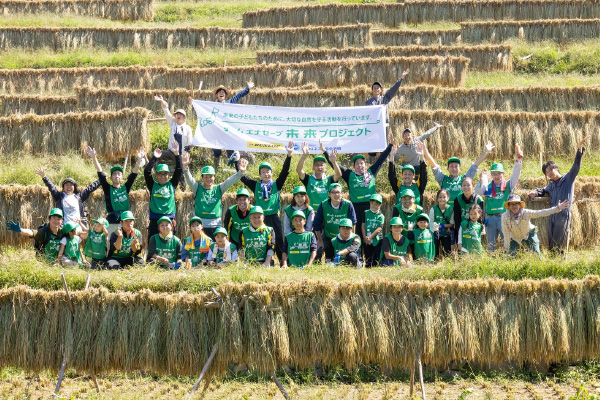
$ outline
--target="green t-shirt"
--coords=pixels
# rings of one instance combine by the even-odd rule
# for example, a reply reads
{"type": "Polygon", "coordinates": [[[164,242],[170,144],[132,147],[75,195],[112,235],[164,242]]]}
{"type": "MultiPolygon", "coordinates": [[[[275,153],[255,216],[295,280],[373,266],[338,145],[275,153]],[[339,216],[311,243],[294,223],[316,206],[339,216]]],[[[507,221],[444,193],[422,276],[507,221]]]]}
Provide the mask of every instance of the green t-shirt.
{"type": "Polygon", "coordinates": [[[126,187],[121,185],[118,189],[111,185],[110,188],[110,199],[113,210],[119,214],[125,211],[128,211],[130,207],[129,196],[127,192],[126,187]]]}
{"type": "Polygon", "coordinates": [[[241,245],[244,249],[245,253],[245,260],[252,262],[263,262],[266,260],[268,248],[271,244],[272,238],[272,228],[268,227],[259,231],[252,231],[251,227],[247,227],[242,230],[242,241],[241,245]]]}
{"type": "Polygon", "coordinates": [[[399,204],[394,207],[398,210],[399,216],[400,217],[403,223],[403,228],[404,226],[403,232],[409,231],[408,230],[408,222],[412,222],[416,225],[417,217],[423,212],[423,208],[420,206],[416,205],[415,208],[415,212],[413,213],[407,213],[402,210],[402,208],[401,204],[399,204]]]}
{"type": "Polygon", "coordinates": [[[243,228],[248,227],[250,224],[249,213],[249,209],[244,218],[240,218],[237,211],[237,205],[232,205],[229,209],[231,217],[229,224],[227,228],[229,232],[229,239],[237,242],[240,234],[243,228]]]}
{"type": "MultiPolygon", "coordinates": [[[[385,222],[385,217],[381,211],[377,214],[370,210],[365,210],[365,216],[364,220],[365,228],[366,235],[369,236],[378,228],[383,226],[385,222]]],[[[382,231],[373,238],[371,245],[376,246],[380,241],[383,237],[382,231]]]]}
{"type": "Polygon", "coordinates": [[[504,204],[508,199],[511,193],[509,188],[510,184],[508,181],[506,184],[506,188],[504,191],[500,190],[496,190],[496,196],[492,197],[491,195],[493,182],[488,185],[488,189],[487,193],[490,193],[490,195],[485,194],[485,208],[486,214],[491,215],[497,215],[506,212],[504,204]]]}
{"type": "Polygon", "coordinates": [[[57,261],[59,251],[61,246],[60,242],[63,237],[59,227],[59,230],[57,234],[53,234],[48,224],[46,224],[39,228],[35,236],[36,240],[36,244],[35,248],[39,251],[44,254],[45,260],[49,263],[53,263],[57,261]]]}
{"type": "Polygon", "coordinates": [[[261,207],[265,216],[278,214],[281,207],[280,204],[280,194],[275,181],[273,181],[271,188],[269,199],[263,199],[263,192],[260,180],[255,185],[255,205],[261,207]]]}
{"type": "Polygon", "coordinates": [[[323,179],[319,180],[315,179],[311,174],[308,178],[308,184],[306,188],[309,199],[310,205],[313,209],[318,209],[319,205],[324,201],[328,199],[328,189],[329,185],[333,182],[332,176],[327,176],[323,179]]]}
{"type": "Polygon", "coordinates": [[[355,203],[368,202],[370,199],[371,195],[376,194],[375,176],[371,176],[371,178],[367,186],[365,186],[364,181],[364,175],[356,175],[354,171],[352,171],[349,177],[348,182],[350,198],[351,202],[355,203]]]}
{"type": "MultiPolygon", "coordinates": [[[[385,237],[388,241],[390,245],[390,249],[389,253],[395,256],[399,256],[406,257],[408,252],[408,248],[411,242],[405,236],[402,245],[397,245],[393,238],[392,233],[388,233],[385,237]]],[[[379,261],[380,265],[385,257],[383,250],[382,250],[379,261]]],[[[398,266],[401,265],[399,260],[394,260],[394,266],[398,266]]]]}
{"type": "MultiPolygon", "coordinates": [[[[218,264],[224,262],[224,257],[225,253],[224,249],[220,249],[217,243],[213,242],[211,245],[211,250],[213,257],[213,261],[218,264]]],[[[236,248],[235,244],[231,243],[229,244],[230,248],[230,253],[233,255],[236,250],[236,248]]]]}
{"type": "Polygon", "coordinates": [[[414,185],[408,187],[401,184],[400,183],[399,189],[396,195],[396,204],[401,204],[401,195],[403,191],[408,189],[412,190],[415,196],[415,204],[420,205],[422,206],[421,197],[418,185],[416,184],[412,184],[414,185]]]}
{"type": "Polygon", "coordinates": [[[470,253],[474,253],[483,254],[483,248],[481,242],[481,238],[482,234],[483,226],[482,224],[478,222],[474,223],[469,220],[464,220],[461,222],[462,232],[462,247],[470,253]]]}
{"type": "Polygon", "coordinates": [[[432,231],[429,229],[421,229],[417,227],[413,229],[414,239],[414,250],[416,259],[422,259],[433,260],[435,256],[435,250],[434,237],[432,231]]]}
{"type": "MultiPolygon", "coordinates": [[[[438,205],[434,206],[434,222],[441,224],[449,224],[451,220],[453,213],[453,204],[447,204],[446,209],[442,212],[438,205]]],[[[439,236],[444,237],[448,235],[448,232],[442,234],[441,231],[439,236]]]]}
{"type": "Polygon", "coordinates": [[[131,248],[131,243],[136,236],[141,246],[141,232],[134,228],[133,230],[133,234],[128,237],[125,234],[125,232],[123,232],[122,242],[120,250],[116,252],[109,256],[116,258],[128,258],[133,256],[133,252],[131,248]]]}
{"type": "Polygon", "coordinates": [[[97,232],[94,230],[89,230],[88,237],[83,250],[85,256],[89,257],[96,260],[103,260],[106,256],[106,235],[102,232],[97,232]]]}
{"type": "Polygon", "coordinates": [[[155,214],[162,215],[170,215],[176,212],[175,198],[175,189],[170,181],[163,185],[162,186],[155,181],[151,192],[150,205],[150,211],[155,214]]]}
{"type": "Polygon", "coordinates": [[[349,200],[342,199],[339,209],[334,209],[328,199],[322,202],[323,211],[324,233],[328,238],[333,239],[339,232],[339,224],[341,219],[348,218],[348,212],[350,204],[349,200]]]}
{"type": "Polygon", "coordinates": [[[221,202],[222,196],[220,185],[214,185],[210,190],[206,189],[203,185],[199,184],[198,187],[195,198],[195,215],[200,218],[213,219],[220,218],[222,214],[222,206],[221,202]]]}
{"type": "Polygon", "coordinates": [[[171,236],[171,239],[165,242],[160,238],[159,233],[154,235],[155,244],[156,248],[155,253],[156,254],[167,259],[170,263],[174,263],[181,257],[177,250],[178,246],[180,247],[181,243],[180,239],[175,236],[171,236]]]}
{"type": "Polygon", "coordinates": [[[462,183],[466,175],[460,175],[453,179],[446,174],[442,182],[441,188],[447,190],[449,195],[449,201],[453,201],[462,191],[462,183]]]}
{"type": "Polygon", "coordinates": [[[65,249],[63,255],[71,260],[76,261],[81,265],[82,263],[80,248],[81,239],[77,236],[70,238],[66,236],[63,238],[66,240],[65,249]]]}
{"type": "MultiPolygon", "coordinates": [[[[334,250],[335,254],[336,253],[345,249],[355,242],[357,240],[360,245],[361,241],[361,240],[359,236],[352,232],[348,240],[344,242],[341,242],[337,236],[333,239],[332,240],[332,246],[334,250]]],[[[340,256],[340,261],[346,260],[345,259],[347,255],[344,255],[340,256]]]]}
{"type": "Polygon", "coordinates": [[[311,246],[314,233],[312,232],[304,232],[299,234],[295,232],[292,232],[286,235],[287,248],[286,252],[289,260],[289,265],[293,267],[303,267],[309,263],[311,254],[311,246]]]}

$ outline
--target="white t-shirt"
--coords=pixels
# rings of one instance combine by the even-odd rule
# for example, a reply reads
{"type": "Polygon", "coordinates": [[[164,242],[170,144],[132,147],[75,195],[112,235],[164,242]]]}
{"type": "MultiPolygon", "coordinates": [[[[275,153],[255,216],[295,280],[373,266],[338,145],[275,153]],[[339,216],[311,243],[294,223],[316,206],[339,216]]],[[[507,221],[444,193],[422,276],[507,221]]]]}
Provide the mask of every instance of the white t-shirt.
{"type": "MultiPolygon", "coordinates": [[[[67,237],[63,237],[59,243],[66,246],[67,242],[67,237]]],[[[81,237],[77,236],[74,236],[74,238],[77,242],[79,245],[82,241],[81,237]]]]}
{"type": "Polygon", "coordinates": [[[63,199],[63,203],[64,223],[73,222],[77,222],[81,217],[80,209],[79,206],[79,202],[75,195],[65,195],[63,199]]]}

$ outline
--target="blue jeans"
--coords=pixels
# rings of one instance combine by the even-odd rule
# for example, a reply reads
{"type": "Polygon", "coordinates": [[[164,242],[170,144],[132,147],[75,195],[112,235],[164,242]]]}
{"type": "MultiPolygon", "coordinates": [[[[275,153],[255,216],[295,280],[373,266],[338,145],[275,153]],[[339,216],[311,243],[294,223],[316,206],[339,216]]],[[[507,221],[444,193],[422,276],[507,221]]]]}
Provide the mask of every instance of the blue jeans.
{"type": "Polygon", "coordinates": [[[536,229],[535,228],[530,231],[527,239],[523,240],[520,244],[513,240],[511,240],[510,245],[510,251],[509,249],[510,254],[514,256],[521,246],[525,246],[537,254],[541,260],[541,254],[539,244],[539,240],[536,233],[536,229]]]}
{"type": "Polygon", "coordinates": [[[498,234],[503,241],[504,237],[501,226],[501,214],[495,214],[493,215],[488,215],[486,224],[487,250],[490,251],[494,251],[496,248],[498,234]]]}

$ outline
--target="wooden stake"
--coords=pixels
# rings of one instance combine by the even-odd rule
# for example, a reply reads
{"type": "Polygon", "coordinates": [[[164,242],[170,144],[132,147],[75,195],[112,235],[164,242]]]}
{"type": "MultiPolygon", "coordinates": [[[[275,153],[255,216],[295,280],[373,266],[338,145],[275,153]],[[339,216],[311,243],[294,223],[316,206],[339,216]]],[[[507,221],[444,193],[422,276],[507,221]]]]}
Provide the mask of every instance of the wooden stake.
{"type": "Polygon", "coordinates": [[[286,400],[291,400],[291,398],[288,394],[283,386],[277,378],[275,374],[275,372],[273,368],[271,371],[271,376],[274,381],[279,389],[286,400]]]}
{"type": "MultiPolygon", "coordinates": [[[[67,362],[66,355],[64,355],[63,358],[56,387],[55,386],[54,397],[58,394],[63,380],[67,362]]],[[[65,278],[63,273],[61,273],[61,277],[67,296],[69,304],[69,308],[71,312],[72,319],[74,315],[74,308],[72,303],[68,286],[65,278]]]]}
{"type": "Polygon", "coordinates": [[[216,344],[215,344],[211,353],[204,366],[203,367],[198,379],[197,380],[189,393],[189,396],[192,396],[193,394],[197,389],[204,376],[210,365],[218,349],[218,345],[216,344]]]}
{"type": "Polygon", "coordinates": [[[198,91],[201,91],[202,90],[203,82],[204,81],[200,81],[199,88],[198,86],[198,91]]]}
{"type": "Polygon", "coordinates": [[[123,170],[124,171],[128,170],[127,169],[127,166],[129,158],[130,149],[127,149],[127,151],[124,163],[123,170]]]}
{"type": "Polygon", "coordinates": [[[61,278],[66,292],[69,304],[69,307],[72,314],[74,314],[74,309],[73,304],[71,300],[69,289],[67,284],[63,273],[61,273],[61,278]]]}
{"type": "Polygon", "coordinates": [[[194,94],[193,81],[190,81],[191,95],[192,99],[194,98],[194,94]]]}
{"type": "Polygon", "coordinates": [[[91,274],[88,274],[88,276],[86,280],[86,281],[85,289],[83,290],[88,290],[89,285],[91,278],[91,274]]]}
{"type": "Polygon", "coordinates": [[[409,394],[410,398],[412,398],[414,394],[414,387],[415,369],[413,365],[413,368],[410,369],[410,383],[409,394]]]}
{"type": "Polygon", "coordinates": [[[419,370],[420,386],[421,384],[422,399],[425,400],[426,400],[425,389],[423,375],[421,357],[420,353],[419,351],[417,361],[419,370]]]}

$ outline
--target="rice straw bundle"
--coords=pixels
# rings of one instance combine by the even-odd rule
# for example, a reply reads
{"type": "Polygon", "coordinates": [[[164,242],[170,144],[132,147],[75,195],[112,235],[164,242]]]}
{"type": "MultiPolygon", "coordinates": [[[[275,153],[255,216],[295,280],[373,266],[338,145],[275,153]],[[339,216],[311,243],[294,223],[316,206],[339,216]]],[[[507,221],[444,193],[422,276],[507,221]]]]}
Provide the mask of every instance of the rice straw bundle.
{"type": "Polygon", "coordinates": [[[50,114],[59,114],[73,112],[77,111],[77,97],[51,96],[42,97],[40,96],[22,96],[0,95],[1,108],[0,109],[0,115],[6,116],[14,114],[35,114],[39,115],[50,114]]]}
{"type": "Polygon", "coordinates": [[[132,21],[139,20],[152,20],[154,16],[152,2],[151,0],[106,0],[102,1],[94,0],[0,0],[0,14],[7,16],[23,14],[43,14],[76,15],[110,19],[115,20],[128,20],[132,21]]]}
{"type": "Polygon", "coordinates": [[[447,46],[459,44],[462,41],[460,29],[452,29],[448,30],[382,30],[372,31],[372,40],[374,45],[381,46],[447,46]]]}

